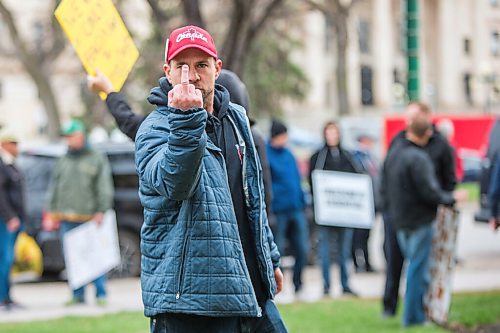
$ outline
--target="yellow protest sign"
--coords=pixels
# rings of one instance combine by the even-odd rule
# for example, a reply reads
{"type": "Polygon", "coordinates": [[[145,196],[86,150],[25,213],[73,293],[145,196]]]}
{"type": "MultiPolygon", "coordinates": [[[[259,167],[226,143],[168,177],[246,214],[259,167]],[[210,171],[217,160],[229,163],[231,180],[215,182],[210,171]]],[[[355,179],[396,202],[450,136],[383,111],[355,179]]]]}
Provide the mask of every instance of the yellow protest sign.
{"type": "MultiPolygon", "coordinates": [[[[55,12],[56,17],[79,57],[87,73],[94,75],[98,67],[111,81],[114,90],[119,91],[123,85],[127,77],[138,57],[139,53],[117,10],[111,0],[62,0],[55,12]]],[[[106,98],[105,94],[101,94],[101,98],[106,98]]]]}

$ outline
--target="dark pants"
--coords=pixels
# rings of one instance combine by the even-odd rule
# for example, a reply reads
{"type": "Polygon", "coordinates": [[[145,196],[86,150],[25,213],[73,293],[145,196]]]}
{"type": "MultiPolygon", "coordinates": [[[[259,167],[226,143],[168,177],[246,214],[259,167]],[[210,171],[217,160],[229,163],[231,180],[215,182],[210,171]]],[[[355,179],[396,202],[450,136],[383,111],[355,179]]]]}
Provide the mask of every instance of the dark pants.
{"type": "Polygon", "coordinates": [[[150,328],[151,333],[251,333],[286,333],[287,330],[275,305],[270,299],[261,305],[262,309],[262,317],[213,317],[182,314],[163,314],[151,319],[150,328]]]}
{"type": "Polygon", "coordinates": [[[383,213],[384,223],[384,253],[386,260],[386,279],[383,300],[383,305],[384,313],[392,315],[396,313],[398,302],[400,281],[404,258],[398,243],[396,231],[392,224],[391,218],[388,213],[383,213]]]}
{"type": "Polygon", "coordinates": [[[363,269],[367,271],[372,271],[372,268],[369,259],[368,241],[370,234],[371,229],[354,229],[353,235],[352,248],[352,256],[354,265],[356,269],[363,269]]]}

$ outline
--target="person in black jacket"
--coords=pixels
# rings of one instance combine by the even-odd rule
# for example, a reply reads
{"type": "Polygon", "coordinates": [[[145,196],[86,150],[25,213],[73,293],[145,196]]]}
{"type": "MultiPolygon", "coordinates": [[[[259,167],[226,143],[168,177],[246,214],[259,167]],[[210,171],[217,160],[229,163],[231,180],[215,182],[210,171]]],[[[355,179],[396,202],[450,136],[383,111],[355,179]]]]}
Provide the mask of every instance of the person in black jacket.
{"type": "Polygon", "coordinates": [[[432,241],[432,224],[435,219],[438,204],[453,205],[456,200],[464,197],[462,192],[454,193],[442,190],[436,175],[431,159],[424,149],[432,134],[432,127],[429,117],[429,109],[421,103],[414,103],[409,105],[407,110],[409,117],[405,139],[399,140],[391,149],[386,158],[383,171],[383,190],[386,206],[391,217],[392,226],[396,229],[398,243],[408,262],[406,291],[404,302],[403,326],[418,325],[424,323],[426,319],[424,309],[423,298],[428,285],[429,263],[432,241]]]}
{"type": "Polygon", "coordinates": [[[3,129],[0,135],[0,310],[11,310],[15,305],[10,296],[10,273],[14,260],[14,246],[21,227],[21,223],[24,216],[23,176],[15,165],[15,159],[18,153],[17,142],[17,138],[11,133],[7,129],[3,129]]]}
{"type": "MultiPolygon", "coordinates": [[[[337,250],[341,284],[345,295],[357,296],[355,292],[349,287],[349,279],[348,262],[351,257],[351,252],[353,232],[353,228],[326,226],[318,226],[319,246],[319,257],[321,265],[323,277],[323,292],[326,297],[330,294],[330,268],[331,264],[330,255],[330,244],[336,244],[337,250]]],[[[314,193],[312,178],[312,173],[315,169],[337,171],[355,173],[362,173],[360,168],[349,152],[341,148],[340,143],[340,131],[336,123],[332,121],[327,123],[324,127],[325,146],[311,156],[309,167],[310,166],[309,182],[311,187],[311,192],[314,193]]]]}
{"type": "MultiPolygon", "coordinates": [[[[87,84],[89,89],[97,93],[103,92],[107,95],[106,104],[109,111],[115,120],[120,130],[131,139],[134,140],[138,129],[146,116],[135,113],[128,103],[124,94],[114,90],[110,81],[98,68],[95,76],[87,76],[87,84]]],[[[229,92],[231,102],[238,104],[244,107],[248,115],[250,106],[248,92],[246,86],[234,72],[226,69],[222,69],[216,83],[225,87],[229,92]]],[[[260,160],[263,171],[263,176],[265,196],[266,210],[269,216],[272,199],[271,180],[271,174],[267,156],[265,140],[259,132],[254,127],[255,122],[250,118],[251,130],[254,141],[260,160]]],[[[167,88],[171,89],[170,84],[167,88]]]]}
{"type": "MultiPolygon", "coordinates": [[[[397,240],[396,233],[392,221],[392,217],[385,207],[385,201],[382,194],[381,202],[384,222],[384,239],[383,248],[386,261],[386,278],[383,299],[383,317],[393,317],[396,313],[399,297],[399,290],[400,280],[403,264],[403,256],[397,240]]],[[[456,185],[455,164],[453,150],[446,139],[433,126],[431,135],[423,149],[429,156],[433,165],[433,169],[441,189],[447,191],[453,191],[456,185]]],[[[395,138],[391,142],[388,153],[400,143],[405,141],[407,131],[403,130],[397,134],[395,138]]],[[[429,107],[421,103],[414,103],[413,106],[417,106],[424,111],[423,116],[427,117],[427,120],[430,124],[432,120],[432,115],[429,107]]],[[[417,114],[413,107],[407,109],[407,126],[417,114]]]]}

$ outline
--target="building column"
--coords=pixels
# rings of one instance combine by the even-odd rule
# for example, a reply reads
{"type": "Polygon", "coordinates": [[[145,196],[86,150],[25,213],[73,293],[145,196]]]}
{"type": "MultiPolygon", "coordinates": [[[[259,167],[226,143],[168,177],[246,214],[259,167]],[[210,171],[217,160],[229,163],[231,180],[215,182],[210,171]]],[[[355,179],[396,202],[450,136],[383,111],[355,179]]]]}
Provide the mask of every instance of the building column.
{"type": "Polygon", "coordinates": [[[376,106],[382,108],[386,108],[390,107],[393,101],[392,91],[393,83],[393,74],[395,53],[394,46],[394,33],[392,24],[393,22],[392,14],[392,0],[375,0],[373,4],[373,33],[371,36],[371,43],[374,53],[374,84],[373,88],[374,94],[374,101],[376,106]]]}
{"type": "Polygon", "coordinates": [[[438,51],[436,60],[438,64],[438,83],[437,90],[439,99],[438,103],[444,110],[451,109],[462,106],[464,102],[463,98],[461,70],[459,59],[463,56],[463,52],[460,41],[460,35],[457,31],[457,5],[460,5],[454,0],[441,0],[438,4],[438,34],[433,38],[437,38],[438,51]]]}

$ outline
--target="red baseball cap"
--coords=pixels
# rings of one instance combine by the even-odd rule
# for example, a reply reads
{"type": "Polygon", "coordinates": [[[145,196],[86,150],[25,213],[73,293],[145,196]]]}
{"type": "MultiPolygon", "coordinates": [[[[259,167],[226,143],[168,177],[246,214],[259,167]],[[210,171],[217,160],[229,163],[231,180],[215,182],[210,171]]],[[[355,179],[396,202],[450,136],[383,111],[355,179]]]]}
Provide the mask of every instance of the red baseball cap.
{"type": "Polygon", "coordinates": [[[165,56],[166,62],[168,62],[185,49],[192,48],[200,49],[217,60],[217,51],[212,36],[205,30],[196,26],[191,25],[176,29],[171,33],[169,38],[167,41],[165,56]]]}

